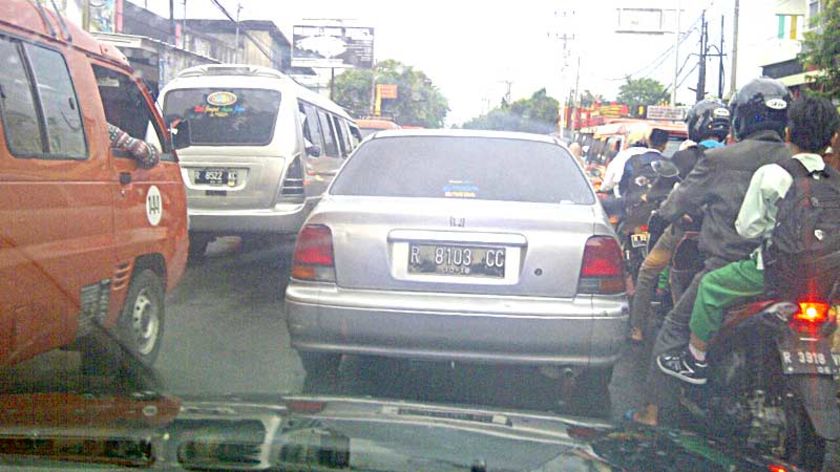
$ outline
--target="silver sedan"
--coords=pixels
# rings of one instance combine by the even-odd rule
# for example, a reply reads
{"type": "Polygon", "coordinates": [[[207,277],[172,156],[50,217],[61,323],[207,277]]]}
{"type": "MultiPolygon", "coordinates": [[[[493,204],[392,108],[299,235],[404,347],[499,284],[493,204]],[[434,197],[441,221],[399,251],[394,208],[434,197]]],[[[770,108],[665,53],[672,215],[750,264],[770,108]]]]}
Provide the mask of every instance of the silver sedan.
{"type": "Polygon", "coordinates": [[[628,309],[622,258],[614,232],[583,171],[565,147],[552,137],[532,134],[454,130],[397,130],[378,133],[364,142],[346,163],[298,235],[290,281],[286,292],[287,320],[292,345],[300,355],[308,377],[335,374],[343,353],[443,361],[517,364],[564,367],[571,373],[587,372],[605,389],[627,337],[628,309]]]}

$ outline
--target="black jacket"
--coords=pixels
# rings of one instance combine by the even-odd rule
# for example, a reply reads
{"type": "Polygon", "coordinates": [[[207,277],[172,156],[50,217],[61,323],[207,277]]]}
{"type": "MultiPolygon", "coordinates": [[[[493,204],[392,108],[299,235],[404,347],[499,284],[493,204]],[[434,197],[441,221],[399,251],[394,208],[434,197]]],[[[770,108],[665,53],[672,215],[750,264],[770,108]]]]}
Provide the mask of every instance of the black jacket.
{"type": "Polygon", "coordinates": [[[763,165],[780,162],[792,156],[779,135],[772,131],[760,131],[737,143],[721,148],[706,150],[689,175],[669,196],[659,210],[660,216],[673,223],[684,214],[694,214],[702,209],[704,215],[699,244],[700,250],[708,257],[718,257],[728,261],[736,261],[747,257],[760,243],[759,239],[747,240],[741,237],[735,229],[735,221],[754,172],[763,165]]]}

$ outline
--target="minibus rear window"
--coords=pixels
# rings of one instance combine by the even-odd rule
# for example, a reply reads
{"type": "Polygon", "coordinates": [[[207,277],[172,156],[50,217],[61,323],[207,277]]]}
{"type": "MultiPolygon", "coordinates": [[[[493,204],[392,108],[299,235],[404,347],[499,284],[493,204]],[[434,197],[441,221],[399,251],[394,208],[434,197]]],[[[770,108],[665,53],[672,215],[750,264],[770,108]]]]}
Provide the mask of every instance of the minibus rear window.
{"type": "Polygon", "coordinates": [[[164,116],[169,124],[176,119],[190,120],[191,144],[212,146],[225,145],[238,145],[259,146],[268,145],[272,140],[281,97],[280,92],[261,89],[197,88],[195,89],[180,89],[169,91],[164,98],[164,116]]]}

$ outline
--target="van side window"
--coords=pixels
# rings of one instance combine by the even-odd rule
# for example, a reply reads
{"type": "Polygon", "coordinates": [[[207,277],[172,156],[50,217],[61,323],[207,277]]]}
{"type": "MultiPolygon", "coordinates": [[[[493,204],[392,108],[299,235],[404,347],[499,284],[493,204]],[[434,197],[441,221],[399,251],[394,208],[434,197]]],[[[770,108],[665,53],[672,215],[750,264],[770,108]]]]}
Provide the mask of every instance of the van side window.
{"type": "Polygon", "coordinates": [[[333,123],[337,132],[337,135],[342,157],[347,157],[352,151],[352,147],[349,141],[347,134],[346,126],[343,119],[333,115],[332,117],[333,123]]]}
{"type": "Polygon", "coordinates": [[[353,123],[349,124],[350,134],[353,144],[354,148],[360,144],[362,137],[361,130],[353,123]]]}
{"type": "Polygon", "coordinates": [[[324,155],[331,157],[339,157],[337,142],[335,140],[335,134],[332,122],[327,113],[322,110],[318,110],[318,114],[325,143],[325,148],[324,155]]]}
{"type": "MultiPolygon", "coordinates": [[[[94,64],[92,68],[96,79],[106,118],[109,123],[121,129],[136,139],[142,139],[157,147],[159,152],[168,152],[168,149],[162,149],[161,143],[166,143],[163,135],[154,119],[154,115],[137,83],[128,75],[105,67],[94,64]]],[[[168,158],[172,159],[172,156],[160,156],[168,158]]]]}
{"type": "Polygon", "coordinates": [[[87,149],[82,121],[77,98],[64,57],[59,52],[42,47],[25,43],[25,48],[34,74],[47,133],[47,154],[58,157],[79,158],[87,158],[87,149]]]}
{"type": "Polygon", "coordinates": [[[303,114],[305,118],[303,121],[303,130],[304,138],[308,141],[305,145],[314,145],[319,147],[324,153],[324,142],[316,108],[312,105],[308,103],[300,101],[299,104],[299,109],[303,114]]]}
{"type": "Polygon", "coordinates": [[[2,120],[7,144],[12,154],[18,156],[30,156],[44,154],[44,144],[36,108],[32,85],[25,71],[22,58],[19,49],[19,44],[0,37],[0,98],[0,116],[2,120]]]}

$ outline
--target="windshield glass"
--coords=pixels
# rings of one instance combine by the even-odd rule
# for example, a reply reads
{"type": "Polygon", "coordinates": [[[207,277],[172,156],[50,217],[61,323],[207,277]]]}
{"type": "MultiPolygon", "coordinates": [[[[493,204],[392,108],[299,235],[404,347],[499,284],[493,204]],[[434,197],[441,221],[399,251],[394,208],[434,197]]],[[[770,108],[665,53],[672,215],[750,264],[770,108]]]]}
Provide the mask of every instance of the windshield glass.
{"type": "Polygon", "coordinates": [[[390,137],[371,140],[361,147],[343,169],[332,188],[331,193],[337,195],[437,198],[459,198],[544,203],[567,203],[592,204],[594,200],[583,174],[578,171],[571,156],[558,145],[516,139],[432,136],[428,137],[390,137]]]}
{"type": "Polygon", "coordinates": [[[280,91],[258,89],[227,89],[203,88],[201,89],[177,89],[169,91],[164,97],[163,110],[165,119],[170,122],[176,119],[189,120],[191,124],[191,142],[196,145],[216,146],[221,145],[241,145],[262,146],[270,143],[275,132],[275,123],[281,99],[280,91]]]}
{"type": "Polygon", "coordinates": [[[540,0],[530,1],[214,0],[0,0],[0,470],[136,469],[406,472],[707,471],[835,472],[840,451],[840,188],[840,85],[840,0],[540,0]],[[803,176],[798,162],[821,173],[803,176]]]}

